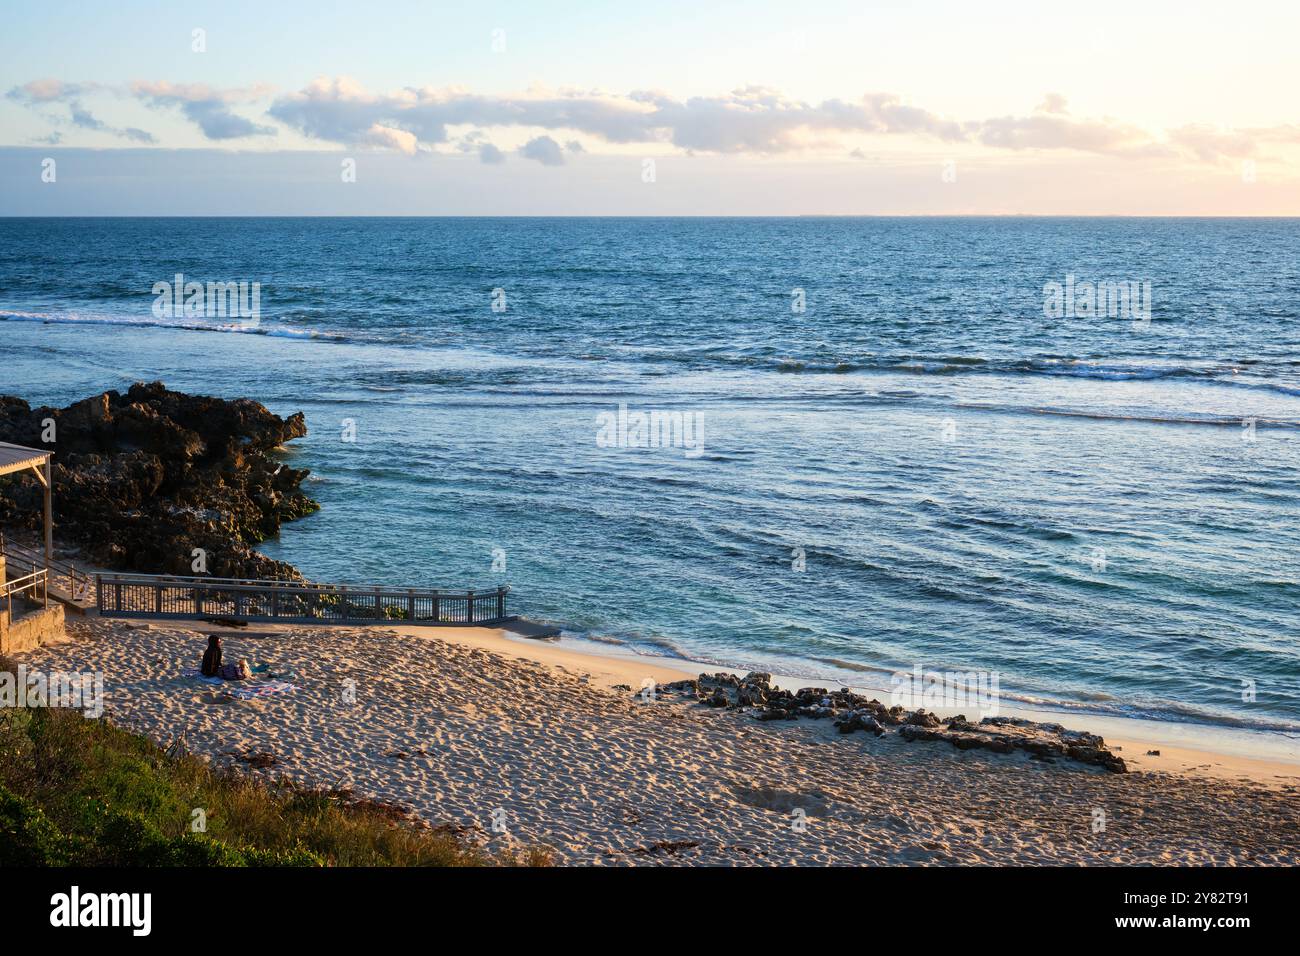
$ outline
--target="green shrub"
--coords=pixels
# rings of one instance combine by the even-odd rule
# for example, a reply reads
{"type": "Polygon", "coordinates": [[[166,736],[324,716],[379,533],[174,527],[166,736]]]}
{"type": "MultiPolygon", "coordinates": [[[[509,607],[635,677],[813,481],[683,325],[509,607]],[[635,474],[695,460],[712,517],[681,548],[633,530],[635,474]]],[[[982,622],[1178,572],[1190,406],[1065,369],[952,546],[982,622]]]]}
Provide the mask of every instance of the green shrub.
{"type": "Polygon", "coordinates": [[[58,866],[67,862],[65,841],[60,831],[38,807],[0,785],[0,866],[58,866]]]}

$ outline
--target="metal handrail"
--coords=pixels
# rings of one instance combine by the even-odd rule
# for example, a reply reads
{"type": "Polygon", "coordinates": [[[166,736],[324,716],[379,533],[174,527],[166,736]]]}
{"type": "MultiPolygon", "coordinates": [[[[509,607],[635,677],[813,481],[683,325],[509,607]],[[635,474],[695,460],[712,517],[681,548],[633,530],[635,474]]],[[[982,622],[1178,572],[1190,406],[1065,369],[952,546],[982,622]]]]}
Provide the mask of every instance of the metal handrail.
{"type": "Polygon", "coordinates": [[[508,590],[508,585],[491,584],[480,588],[460,588],[406,587],[386,585],[350,584],[273,579],[222,578],[206,576],[156,575],[136,574],[121,572],[99,572],[93,577],[108,583],[126,582],[137,583],[164,583],[170,586],[219,586],[223,589],[248,589],[263,590],[269,588],[285,590],[314,590],[330,593],[349,591],[367,594],[381,593],[405,596],[412,590],[422,593],[450,596],[467,593],[482,594],[495,591],[503,587],[508,590]]]}
{"type": "Polygon", "coordinates": [[[36,566],[44,566],[51,571],[68,579],[69,589],[74,600],[90,596],[91,576],[68,561],[52,558],[47,561],[43,552],[8,540],[0,534],[0,553],[24,563],[36,566]]]}
{"type": "Polygon", "coordinates": [[[229,617],[248,620],[323,623],[406,623],[426,625],[469,625],[506,621],[506,596],[510,588],[503,584],[484,589],[441,589],[371,585],[363,586],[291,581],[211,578],[199,576],[137,575],[122,573],[98,573],[96,577],[96,606],[101,616],[120,617],[188,619],[208,617],[229,617]]]}
{"type": "Polygon", "coordinates": [[[13,610],[12,604],[14,595],[30,590],[34,599],[38,597],[37,584],[40,583],[39,598],[45,607],[48,607],[48,569],[42,568],[22,577],[7,581],[0,585],[0,598],[6,602],[6,609],[12,622],[13,610]]]}
{"type": "Polygon", "coordinates": [[[25,582],[33,582],[47,579],[48,571],[43,568],[20,578],[8,580],[0,585],[0,596],[5,596],[17,591],[26,589],[31,586],[25,582]]]}

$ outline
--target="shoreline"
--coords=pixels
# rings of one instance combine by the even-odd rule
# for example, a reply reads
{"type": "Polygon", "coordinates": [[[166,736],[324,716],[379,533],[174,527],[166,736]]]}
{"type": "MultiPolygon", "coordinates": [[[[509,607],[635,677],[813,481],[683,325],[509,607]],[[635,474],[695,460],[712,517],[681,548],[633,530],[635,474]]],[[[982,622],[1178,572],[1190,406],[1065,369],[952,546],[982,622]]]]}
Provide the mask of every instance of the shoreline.
{"type": "MultiPolygon", "coordinates": [[[[896,673],[906,673],[908,668],[891,669],[881,665],[851,667],[826,661],[824,671],[813,672],[817,659],[786,658],[787,662],[798,666],[788,669],[779,661],[761,664],[740,665],[693,657],[670,642],[673,653],[658,653],[653,650],[654,645],[632,641],[597,639],[562,629],[561,640],[582,648],[585,653],[598,657],[609,656],[651,660],[694,674],[701,670],[722,671],[741,675],[754,670],[769,672],[783,681],[782,686],[811,686],[848,687],[873,695],[890,694],[889,679],[896,673]],[[864,682],[863,675],[875,677],[875,682],[864,682]]],[[[1041,715],[1039,719],[1116,721],[1118,726],[1186,727],[1189,733],[1205,733],[1216,739],[1223,738],[1230,753],[1241,747],[1253,749],[1248,742],[1253,738],[1278,739],[1279,753],[1290,753],[1300,762],[1300,725],[1262,726],[1246,722],[1234,723],[1229,719],[1216,721],[1212,715],[1190,715],[1185,719],[1158,712],[1120,713],[1106,712],[1083,700],[1068,700],[1044,696],[1032,699],[1003,692],[1000,696],[1001,710],[1008,713],[1041,715]],[[1295,740],[1293,747],[1280,741],[1295,740]],[[1240,738],[1236,745],[1225,742],[1240,738]]],[[[943,672],[964,672],[978,669],[953,666],[942,668],[943,672]]]]}
{"type": "MultiPolygon", "coordinates": [[[[1300,782],[1300,741],[1279,739],[1265,731],[1232,731],[1192,724],[1054,711],[1020,706],[999,706],[999,714],[1038,721],[1059,722],[1070,728],[1100,734],[1112,749],[1118,749],[1132,770],[1186,773],[1222,779],[1248,779],[1271,787],[1300,782]],[[1147,750],[1160,750],[1160,756],[1147,756],[1147,750]]],[[[599,642],[581,642],[594,647],[574,647],[575,640],[543,641],[515,635],[506,628],[432,628],[400,625],[387,628],[413,637],[427,636],[482,647],[539,663],[588,674],[609,688],[622,683],[637,689],[646,677],[661,683],[697,678],[703,671],[744,675],[745,671],[677,659],[642,655],[630,650],[623,653],[605,651],[599,642]]],[[[792,690],[809,685],[808,679],[773,673],[772,685],[792,690]]],[[[927,708],[945,719],[959,712],[951,707],[927,708]]],[[[879,694],[879,689],[845,684],[858,693],[879,694]]]]}

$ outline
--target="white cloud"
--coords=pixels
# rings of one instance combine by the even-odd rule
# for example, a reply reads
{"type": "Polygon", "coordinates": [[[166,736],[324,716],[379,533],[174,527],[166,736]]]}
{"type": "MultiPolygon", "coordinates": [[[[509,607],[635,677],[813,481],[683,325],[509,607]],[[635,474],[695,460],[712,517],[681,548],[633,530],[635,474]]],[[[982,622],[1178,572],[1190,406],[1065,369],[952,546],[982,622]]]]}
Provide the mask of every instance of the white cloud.
{"type": "Polygon", "coordinates": [[[257,124],[231,110],[229,104],[256,100],[270,92],[269,88],[261,86],[245,89],[218,90],[202,84],[176,84],[161,81],[157,82],[136,82],[131,85],[131,93],[155,108],[179,107],[185,117],[198,125],[207,138],[213,140],[232,139],[258,135],[275,135],[276,130],[272,127],[257,124]]]}
{"type": "MultiPolygon", "coordinates": [[[[814,150],[865,155],[862,137],[905,136],[999,150],[1067,150],[1132,159],[1182,157],[1208,163],[1256,155],[1260,143],[1300,143],[1300,129],[1284,126],[1227,132],[1192,124],[1159,135],[1113,118],[1084,118],[1071,115],[1064,95],[1049,92],[1031,114],[963,120],[950,119],[883,92],[811,103],[762,86],[745,86],[720,95],[677,98],[661,91],[641,90],[621,95],[589,90],[537,91],[514,95],[483,95],[464,90],[408,87],[385,93],[372,93],[348,77],[319,77],[298,91],[275,97],[265,115],[311,139],[345,145],[391,149],[407,155],[448,144],[491,165],[503,163],[506,155],[482,131],[516,127],[527,138],[519,154],[549,166],[563,165],[566,154],[585,150],[573,134],[604,143],[674,146],[689,153],[775,155],[814,150]],[[466,127],[478,127],[463,137],[456,131],[466,127]]],[[[177,108],[212,141],[275,134],[277,129],[236,113],[233,107],[262,100],[272,92],[268,86],[220,90],[200,84],[136,82],[127,89],[41,78],[9,91],[8,97],[38,111],[63,104],[69,114],[54,121],[146,143],[154,138],[142,130],[109,127],[83,107],[82,98],[99,92],[133,96],[155,108],[177,108]]]]}
{"type": "Polygon", "coordinates": [[[1037,111],[1051,114],[1063,114],[1068,113],[1068,102],[1066,98],[1060,94],[1050,92],[1045,95],[1044,99],[1036,108],[1037,111]]]}
{"type": "Polygon", "coordinates": [[[417,149],[418,141],[415,135],[405,130],[384,126],[377,123],[372,125],[360,142],[366,145],[394,149],[408,155],[414,155],[417,149]]]}
{"type": "Polygon", "coordinates": [[[103,88],[97,83],[69,83],[52,78],[35,80],[10,90],[7,94],[9,98],[22,102],[33,103],[46,103],[73,100],[103,88]]]}
{"type": "MultiPolygon", "coordinates": [[[[82,97],[107,89],[99,84],[91,83],[66,83],[56,79],[48,78],[29,82],[22,86],[12,88],[7,94],[8,98],[33,108],[42,110],[58,105],[66,106],[68,111],[66,120],[58,115],[46,114],[51,121],[57,124],[67,122],[80,129],[105,133],[137,143],[150,144],[156,142],[155,137],[146,131],[135,127],[114,127],[103,122],[82,105],[82,97]]],[[[62,135],[56,131],[46,138],[47,142],[58,143],[62,135]]]]}
{"type": "Polygon", "coordinates": [[[1152,137],[1141,129],[1109,120],[1089,121],[1039,113],[1028,117],[1006,116],[983,121],[976,128],[976,138],[984,145],[1016,150],[1027,149],[1071,149],[1099,153],[1117,154],[1152,144],[1152,137]]]}
{"type": "MultiPolygon", "coordinates": [[[[694,152],[777,154],[800,150],[821,139],[842,134],[895,134],[924,136],[949,143],[971,142],[1006,149],[1074,149],[1102,153],[1123,153],[1154,141],[1143,130],[1111,120],[1077,120],[1064,116],[1065,98],[1050,93],[1037,114],[960,122],[908,104],[892,94],[869,94],[856,101],[833,99],[814,104],[787,97],[766,87],[748,86],[723,95],[677,99],[661,92],[639,91],[623,96],[582,91],[548,95],[486,96],[463,91],[408,88],[388,94],[372,94],[347,77],[317,79],[302,90],[274,100],[269,115],[310,137],[347,144],[364,142],[374,124],[407,131],[427,145],[448,142],[448,127],[469,124],[487,127],[522,127],[550,131],[573,130],[616,144],[664,142],[694,152]]],[[[535,146],[533,158],[556,157],[548,147],[535,146]]]]}

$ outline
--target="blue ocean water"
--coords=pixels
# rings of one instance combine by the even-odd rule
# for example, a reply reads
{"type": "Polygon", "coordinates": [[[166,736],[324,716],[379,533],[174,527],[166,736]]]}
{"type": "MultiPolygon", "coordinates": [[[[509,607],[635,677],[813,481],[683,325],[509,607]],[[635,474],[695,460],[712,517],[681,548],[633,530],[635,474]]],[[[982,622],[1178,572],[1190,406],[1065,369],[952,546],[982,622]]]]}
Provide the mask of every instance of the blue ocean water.
{"type": "Polygon", "coordinates": [[[1300,732],[1300,661],[1295,614],[1300,593],[1300,221],[1287,220],[1097,219],[792,219],[0,219],[0,391],[55,404],[148,378],[188,391],[257,398],[279,413],[304,410],[311,432],[285,455],[314,473],[309,490],[324,506],[264,548],[316,579],[452,585],[509,581],[515,609],[593,639],[723,664],[857,682],[909,668],[997,670],[1003,696],[1072,709],[1300,732]],[[260,282],[260,322],[252,329],[221,317],[157,318],[152,286],[179,273],[192,280],[260,282]],[[1150,281],[1151,319],[1044,314],[1044,286],[1065,282],[1150,281]],[[679,412],[696,426],[694,448],[619,447],[601,439],[601,420],[622,404],[635,413],[679,412]]]}

